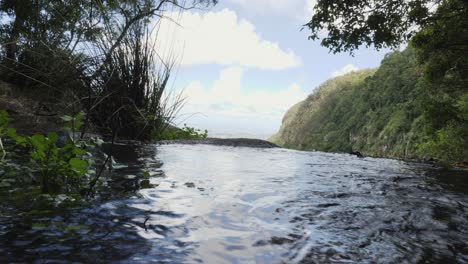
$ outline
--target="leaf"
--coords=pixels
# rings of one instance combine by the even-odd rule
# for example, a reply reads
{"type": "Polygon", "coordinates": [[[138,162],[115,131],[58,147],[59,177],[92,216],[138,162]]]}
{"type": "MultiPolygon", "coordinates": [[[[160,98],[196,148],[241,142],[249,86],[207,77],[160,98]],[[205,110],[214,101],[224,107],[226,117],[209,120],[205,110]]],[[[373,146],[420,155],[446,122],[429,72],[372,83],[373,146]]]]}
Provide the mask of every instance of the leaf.
{"type": "Polygon", "coordinates": [[[80,149],[82,148],[75,147],[73,150],[73,154],[78,155],[83,155],[87,153],[86,150],[80,149]]]}
{"type": "Polygon", "coordinates": [[[101,138],[96,138],[95,143],[97,146],[101,146],[104,142],[101,138]]]}
{"type": "Polygon", "coordinates": [[[69,163],[72,169],[77,172],[80,176],[85,174],[87,169],[88,163],[84,160],[77,158],[73,158],[71,159],[70,159],[69,163]]]}
{"type": "Polygon", "coordinates": [[[32,136],[31,137],[31,142],[34,147],[42,151],[46,149],[47,144],[43,135],[36,134],[32,136]]]}
{"type": "Polygon", "coordinates": [[[11,184],[5,181],[1,181],[3,182],[0,182],[0,187],[11,187],[11,184]]]}
{"type": "Polygon", "coordinates": [[[47,137],[51,143],[55,143],[57,142],[59,138],[57,134],[58,133],[53,132],[49,132],[47,136],[47,137]]]}
{"type": "Polygon", "coordinates": [[[3,110],[0,110],[0,127],[7,126],[10,120],[11,120],[8,115],[7,111],[3,110]]]}
{"type": "Polygon", "coordinates": [[[64,115],[60,117],[63,121],[68,122],[72,121],[73,119],[74,118],[68,115],[64,115]]]}
{"type": "Polygon", "coordinates": [[[83,120],[83,119],[85,115],[86,114],[82,111],[81,111],[76,115],[76,119],[79,121],[83,120]]]}
{"type": "Polygon", "coordinates": [[[13,139],[17,136],[16,133],[16,129],[12,128],[8,128],[6,132],[6,135],[11,138],[13,139]]]}

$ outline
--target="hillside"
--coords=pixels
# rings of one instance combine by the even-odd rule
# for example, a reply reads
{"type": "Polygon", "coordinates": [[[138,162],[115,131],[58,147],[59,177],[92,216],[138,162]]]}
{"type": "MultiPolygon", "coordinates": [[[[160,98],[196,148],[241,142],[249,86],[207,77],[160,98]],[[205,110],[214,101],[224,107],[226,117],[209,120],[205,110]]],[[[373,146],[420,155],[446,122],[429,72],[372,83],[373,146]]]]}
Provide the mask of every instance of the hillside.
{"type": "Polygon", "coordinates": [[[418,62],[416,53],[412,48],[401,52],[394,52],[386,56],[378,69],[358,71],[326,81],[321,85],[305,100],[294,105],[285,115],[279,132],[270,138],[272,142],[285,147],[303,150],[316,150],[332,152],[344,152],[359,151],[367,155],[383,157],[428,159],[435,158],[443,163],[452,164],[458,161],[467,160],[467,132],[466,113],[466,95],[453,97],[450,105],[455,105],[456,117],[440,120],[440,115],[433,115],[429,112],[434,100],[425,89],[422,66],[418,62]]]}

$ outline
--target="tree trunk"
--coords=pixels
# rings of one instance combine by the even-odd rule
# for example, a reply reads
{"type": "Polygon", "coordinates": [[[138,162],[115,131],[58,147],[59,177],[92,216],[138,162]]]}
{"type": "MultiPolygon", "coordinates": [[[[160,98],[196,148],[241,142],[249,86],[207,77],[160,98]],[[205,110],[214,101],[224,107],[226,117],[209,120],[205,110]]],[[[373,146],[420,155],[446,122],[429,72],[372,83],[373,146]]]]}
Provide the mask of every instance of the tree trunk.
{"type": "Polygon", "coordinates": [[[26,11],[28,4],[23,0],[14,1],[13,11],[15,15],[15,17],[10,34],[10,37],[7,44],[5,45],[6,51],[6,56],[10,64],[17,60],[16,59],[18,43],[21,31],[23,30],[24,26],[25,19],[27,15],[26,11]]]}

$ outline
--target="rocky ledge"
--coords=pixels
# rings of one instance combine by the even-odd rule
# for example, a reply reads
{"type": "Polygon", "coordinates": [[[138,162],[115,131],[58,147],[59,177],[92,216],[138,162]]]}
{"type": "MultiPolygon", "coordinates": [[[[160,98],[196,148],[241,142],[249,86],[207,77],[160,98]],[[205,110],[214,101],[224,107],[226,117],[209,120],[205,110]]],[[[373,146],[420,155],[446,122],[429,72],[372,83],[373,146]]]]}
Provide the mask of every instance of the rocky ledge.
{"type": "Polygon", "coordinates": [[[176,140],[165,140],[157,142],[162,145],[173,144],[204,144],[222,146],[244,147],[263,148],[279,148],[279,146],[275,144],[268,141],[258,139],[240,138],[208,138],[204,139],[198,139],[176,140]]]}

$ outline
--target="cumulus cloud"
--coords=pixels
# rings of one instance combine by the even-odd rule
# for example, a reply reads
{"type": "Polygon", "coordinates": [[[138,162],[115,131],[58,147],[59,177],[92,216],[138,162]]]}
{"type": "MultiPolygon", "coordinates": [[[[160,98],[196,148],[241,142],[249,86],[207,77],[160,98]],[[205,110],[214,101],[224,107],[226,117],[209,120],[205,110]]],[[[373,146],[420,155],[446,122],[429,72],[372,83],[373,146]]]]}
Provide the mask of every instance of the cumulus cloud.
{"type": "Polygon", "coordinates": [[[332,73],[331,76],[332,78],[335,77],[341,76],[346,74],[352,72],[359,70],[360,69],[352,64],[348,64],[339,70],[332,73]]]}
{"type": "Polygon", "coordinates": [[[156,37],[157,49],[160,54],[166,54],[179,60],[182,66],[206,64],[216,64],[230,66],[234,65],[269,70],[282,70],[302,65],[299,58],[291,49],[284,49],[276,42],[263,39],[256,30],[253,24],[246,20],[238,18],[235,12],[228,9],[215,12],[199,13],[183,12],[182,15],[174,13],[168,15],[170,19],[165,19],[160,22],[156,37]],[[178,21],[178,25],[172,21],[178,21]]]}
{"type": "Polygon", "coordinates": [[[275,15],[286,16],[296,18],[302,20],[311,16],[313,7],[316,3],[316,0],[227,0],[231,3],[240,7],[245,11],[257,14],[266,15],[275,15]]]}
{"type": "Polygon", "coordinates": [[[284,15],[296,10],[293,10],[304,0],[228,0],[228,1],[241,7],[246,10],[249,10],[258,13],[264,14],[274,12],[282,12],[284,15]]]}
{"type": "Polygon", "coordinates": [[[183,112],[187,114],[196,113],[201,113],[209,118],[218,117],[228,117],[275,120],[276,121],[280,120],[286,111],[293,105],[306,97],[305,93],[301,91],[299,85],[293,84],[281,90],[270,90],[266,89],[260,90],[256,89],[250,91],[242,87],[242,79],[244,70],[240,67],[229,67],[222,70],[221,71],[217,80],[209,87],[204,87],[199,81],[195,81],[189,84],[184,90],[184,94],[187,99],[187,103],[184,108],[183,112]]]}

